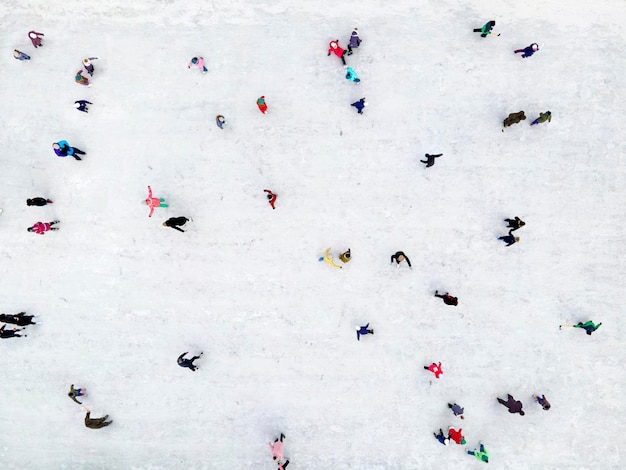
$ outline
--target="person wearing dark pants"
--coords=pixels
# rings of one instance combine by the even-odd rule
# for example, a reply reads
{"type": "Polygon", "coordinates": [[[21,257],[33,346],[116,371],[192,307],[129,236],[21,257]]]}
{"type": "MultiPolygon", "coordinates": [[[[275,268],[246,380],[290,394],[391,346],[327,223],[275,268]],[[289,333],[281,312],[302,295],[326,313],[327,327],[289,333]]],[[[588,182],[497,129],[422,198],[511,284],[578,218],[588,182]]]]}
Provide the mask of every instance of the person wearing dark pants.
{"type": "Polygon", "coordinates": [[[162,225],[166,227],[170,227],[176,230],[184,233],[185,231],[180,228],[180,226],[184,226],[189,219],[185,217],[173,217],[163,222],[163,224],[162,225]]]}
{"type": "Polygon", "coordinates": [[[503,220],[508,223],[507,227],[512,229],[511,232],[516,230],[524,226],[525,222],[518,217],[517,216],[513,219],[509,219],[509,218],[503,220]]]}
{"type": "Polygon", "coordinates": [[[437,290],[434,295],[435,297],[442,298],[444,303],[447,305],[457,306],[458,304],[458,298],[452,296],[447,293],[443,295],[438,294],[437,290]]]}
{"type": "Polygon", "coordinates": [[[288,458],[284,463],[281,463],[279,460],[277,463],[277,470],[285,470],[287,467],[289,463],[289,462],[288,458]]]}
{"type": "Polygon", "coordinates": [[[27,207],[28,206],[45,206],[45,205],[53,203],[53,201],[52,200],[40,197],[34,197],[36,198],[31,198],[26,200],[27,207]]]}
{"type": "Polygon", "coordinates": [[[32,321],[35,315],[28,315],[27,316],[25,312],[21,312],[13,315],[0,314],[0,322],[14,324],[18,326],[25,326],[33,324],[37,324],[32,321]]]}
{"type": "Polygon", "coordinates": [[[6,325],[2,325],[2,327],[0,327],[0,338],[5,338],[20,337],[24,336],[25,337],[28,335],[21,335],[16,332],[23,330],[23,328],[17,329],[19,328],[14,328],[11,330],[5,330],[6,325]]]}
{"type": "Polygon", "coordinates": [[[512,233],[513,230],[510,230],[508,234],[504,236],[498,237],[498,239],[503,241],[506,243],[506,247],[516,243],[520,241],[519,237],[514,237],[512,233]]]}
{"type": "Polygon", "coordinates": [[[508,408],[509,413],[515,414],[516,412],[522,416],[526,413],[522,410],[523,404],[519,401],[514,399],[513,395],[507,394],[507,399],[506,401],[500,398],[497,398],[497,401],[504,406],[508,408]]]}
{"type": "Polygon", "coordinates": [[[101,418],[90,418],[90,409],[84,408],[87,410],[86,415],[84,420],[85,426],[91,429],[99,429],[106,426],[111,425],[112,421],[107,422],[108,414],[101,418]]]}
{"type": "Polygon", "coordinates": [[[426,168],[433,166],[435,163],[435,158],[438,158],[443,155],[441,154],[435,155],[425,154],[426,160],[420,160],[420,162],[425,163],[426,163],[426,168]]]}
{"type": "Polygon", "coordinates": [[[195,360],[200,358],[203,354],[203,352],[200,353],[200,355],[192,357],[191,359],[185,358],[182,357],[189,353],[188,352],[184,352],[178,357],[177,362],[180,367],[188,368],[194,371],[199,367],[192,364],[195,360]]]}

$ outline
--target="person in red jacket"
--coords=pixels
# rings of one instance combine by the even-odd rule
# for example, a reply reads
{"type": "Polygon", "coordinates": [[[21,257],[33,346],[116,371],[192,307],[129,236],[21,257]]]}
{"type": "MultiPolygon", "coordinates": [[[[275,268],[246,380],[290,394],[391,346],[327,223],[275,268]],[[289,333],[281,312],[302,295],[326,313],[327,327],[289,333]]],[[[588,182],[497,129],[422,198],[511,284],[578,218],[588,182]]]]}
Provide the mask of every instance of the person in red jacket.
{"type": "Polygon", "coordinates": [[[327,56],[330,56],[332,52],[333,53],[342,60],[343,65],[346,65],[345,57],[346,51],[342,48],[339,46],[338,39],[335,40],[330,42],[327,56]]]}
{"type": "Polygon", "coordinates": [[[267,112],[268,107],[265,101],[265,97],[264,95],[260,97],[259,97],[257,101],[257,105],[260,111],[264,114],[268,113],[267,112]]]}
{"type": "Polygon", "coordinates": [[[275,194],[270,190],[267,189],[263,191],[267,193],[267,198],[270,205],[271,205],[272,209],[275,209],[275,204],[277,197],[277,195],[275,194]]]}
{"type": "Polygon", "coordinates": [[[465,445],[466,441],[463,435],[462,434],[462,429],[461,427],[458,431],[451,427],[450,426],[448,433],[449,438],[459,445],[465,445]]]}
{"type": "Polygon", "coordinates": [[[39,234],[44,235],[45,232],[52,230],[54,231],[59,230],[57,227],[51,227],[54,225],[60,222],[56,220],[48,223],[38,222],[33,225],[33,226],[28,228],[27,231],[29,232],[33,232],[39,234]]]}
{"type": "Polygon", "coordinates": [[[45,34],[41,33],[34,31],[29,31],[28,36],[32,43],[35,48],[43,46],[42,41],[42,39],[41,39],[44,35],[45,34]]]}
{"type": "Polygon", "coordinates": [[[443,295],[440,295],[436,289],[436,291],[434,295],[435,297],[442,298],[444,303],[447,305],[456,306],[458,305],[458,298],[452,296],[447,293],[443,295]]]}
{"type": "Polygon", "coordinates": [[[436,379],[438,379],[441,374],[443,374],[443,372],[441,366],[441,362],[437,363],[433,363],[429,366],[424,366],[424,370],[428,370],[434,374],[436,379]]]}

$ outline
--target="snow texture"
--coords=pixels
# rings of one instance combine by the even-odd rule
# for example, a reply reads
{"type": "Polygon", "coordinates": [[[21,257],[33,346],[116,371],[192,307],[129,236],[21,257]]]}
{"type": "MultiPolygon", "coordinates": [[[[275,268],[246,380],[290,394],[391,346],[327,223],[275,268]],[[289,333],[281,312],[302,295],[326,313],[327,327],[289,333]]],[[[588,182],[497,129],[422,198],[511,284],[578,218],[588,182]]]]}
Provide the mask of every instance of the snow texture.
{"type": "Polygon", "coordinates": [[[284,431],[289,469],[479,469],[484,465],[463,451],[483,441],[491,455],[490,469],[621,469],[626,466],[625,381],[621,298],[625,283],[625,57],[624,0],[519,2],[442,0],[429,2],[331,1],[100,1],[0,0],[1,51],[0,217],[1,312],[34,312],[42,324],[27,327],[28,338],[0,339],[3,366],[0,458],[2,469],[275,469],[267,444],[284,431]],[[348,83],[339,57],[326,55],[329,41],[337,38],[344,47],[356,25],[364,42],[347,60],[363,81],[348,83]],[[114,424],[98,431],[83,426],[84,411],[66,396],[71,383],[89,390],[85,402],[95,418],[109,413],[114,424]],[[442,447],[431,434],[450,425],[462,426],[468,446],[442,447]],[[517,244],[507,247],[496,237],[508,233],[503,218],[517,216],[526,221],[517,244]],[[53,155],[52,143],[64,139],[88,153],[81,162],[53,155]],[[73,82],[83,57],[97,57],[91,89],[73,82]],[[351,247],[353,259],[339,270],[317,260],[329,246],[334,256],[351,247]],[[144,201],[148,185],[170,204],[149,218],[144,201]],[[495,401],[509,392],[524,403],[526,416],[512,415],[495,401]],[[196,373],[176,366],[176,358],[181,352],[204,353],[196,373]],[[60,230],[40,236],[26,231],[34,222],[60,219],[60,230]],[[558,326],[591,319],[603,325],[592,335],[558,326]],[[193,217],[184,234],[160,225],[172,216],[193,217]],[[410,257],[414,268],[390,266],[388,257],[400,249],[410,257]],[[523,109],[528,119],[501,132],[503,118],[523,109]],[[484,39],[472,31],[491,19],[498,21],[493,35],[484,39]],[[542,48],[526,60],[512,52],[536,41],[542,48]],[[186,64],[195,55],[203,56],[209,71],[204,75],[186,64]],[[26,33],[33,29],[44,33],[43,48],[33,49],[26,33]],[[51,197],[53,206],[26,207],[26,197],[51,197]],[[459,297],[455,308],[432,296],[436,289],[459,297]],[[446,403],[456,401],[465,407],[466,420],[453,417],[446,403]],[[357,340],[354,327],[369,322],[376,333],[357,340]],[[444,373],[438,381],[422,366],[441,361],[444,373]],[[546,413],[530,396],[545,393],[553,408],[546,413]],[[370,104],[361,116],[349,105],[365,95],[370,104]],[[430,169],[419,162],[426,153],[444,153],[430,169]],[[72,108],[78,98],[93,102],[88,115],[72,108]],[[530,122],[548,109],[553,122],[530,127],[530,122]],[[276,211],[270,208],[263,189],[277,193],[276,211]],[[33,57],[23,63],[12,58],[14,47],[33,57]],[[255,103],[265,94],[269,113],[262,116],[255,103]],[[222,131],[214,124],[217,113],[229,122],[222,131]]]}

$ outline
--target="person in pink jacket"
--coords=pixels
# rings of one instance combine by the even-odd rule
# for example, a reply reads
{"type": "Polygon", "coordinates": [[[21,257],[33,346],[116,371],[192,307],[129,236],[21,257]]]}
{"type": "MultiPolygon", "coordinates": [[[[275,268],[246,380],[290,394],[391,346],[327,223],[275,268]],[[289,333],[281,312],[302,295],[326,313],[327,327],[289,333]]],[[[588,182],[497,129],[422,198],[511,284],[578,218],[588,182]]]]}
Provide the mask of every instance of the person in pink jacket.
{"type": "Polygon", "coordinates": [[[32,43],[35,48],[43,46],[42,41],[42,39],[41,39],[44,35],[45,34],[41,33],[34,31],[29,31],[28,36],[32,43]]]}
{"type": "Polygon", "coordinates": [[[202,70],[203,73],[206,73],[208,70],[204,64],[204,62],[203,58],[198,56],[199,57],[193,57],[189,63],[187,68],[192,68],[190,67],[195,66],[202,70]]]}
{"type": "Polygon", "coordinates": [[[272,455],[273,460],[282,460],[283,458],[283,440],[286,436],[282,433],[281,432],[280,437],[280,438],[275,439],[274,443],[270,443],[269,445],[272,455]]]}
{"type": "Polygon", "coordinates": [[[53,231],[60,230],[57,228],[52,226],[60,222],[56,220],[48,223],[40,222],[35,223],[33,226],[28,228],[27,230],[28,232],[32,232],[43,235],[48,231],[53,230],[53,231]]]}
{"type": "Polygon", "coordinates": [[[153,216],[154,209],[158,207],[168,207],[168,204],[165,203],[163,198],[157,198],[153,197],[152,191],[150,186],[148,186],[148,196],[144,203],[150,208],[149,217],[153,216]]]}

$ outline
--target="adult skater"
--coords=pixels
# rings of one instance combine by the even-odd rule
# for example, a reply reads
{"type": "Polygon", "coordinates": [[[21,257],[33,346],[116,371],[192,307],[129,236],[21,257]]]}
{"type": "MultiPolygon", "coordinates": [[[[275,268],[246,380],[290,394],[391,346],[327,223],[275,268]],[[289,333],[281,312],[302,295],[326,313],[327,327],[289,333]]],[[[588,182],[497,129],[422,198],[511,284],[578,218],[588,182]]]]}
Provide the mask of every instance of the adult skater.
{"type": "Polygon", "coordinates": [[[363,114],[363,112],[364,108],[368,106],[368,103],[366,102],[366,98],[361,98],[361,99],[351,104],[351,106],[354,106],[357,110],[358,114],[363,114]]]}
{"type": "Polygon", "coordinates": [[[438,158],[442,156],[443,154],[432,155],[430,154],[425,154],[426,160],[421,160],[419,161],[426,164],[426,168],[433,166],[435,163],[435,158],[438,158]]]}
{"type": "Polygon", "coordinates": [[[511,125],[516,124],[523,120],[527,120],[523,110],[519,112],[515,113],[510,113],[507,118],[504,119],[502,132],[504,132],[504,129],[511,126],[511,125]]]}
{"type": "Polygon", "coordinates": [[[439,434],[435,433],[433,433],[434,437],[442,444],[447,446],[448,445],[450,444],[450,440],[449,436],[444,435],[442,430],[440,427],[439,434]]]}
{"type": "Polygon", "coordinates": [[[432,364],[428,366],[424,366],[424,369],[429,371],[433,373],[434,374],[436,379],[438,379],[443,373],[441,365],[441,362],[437,363],[432,362],[432,364]]]}
{"type": "Polygon", "coordinates": [[[75,160],[83,160],[77,155],[85,155],[85,152],[77,148],[70,146],[68,142],[62,139],[61,141],[53,143],[52,147],[56,155],[60,157],[72,156],[75,160]]]}
{"type": "Polygon", "coordinates": [[[543,394],[540,398],[538,395],[532,395],[535,400],[542,406],[543,410],[548,411],[551,407],[551,405],[544,395],[543,394]]]}
{"type": "Polygon", "coordinates": [[[279,438],[275,439],[274,443],[269,443],[270,448],[273,460],[283,460],[283,442],[285,435],[281,433],[279,438]]]}
{"type": "Polygon", "coordinates": [[[391,255],[391,262],[389,263],[393,264],[394,260],[396,262],[396,266],[399,266],[401,262],[406,261],[409,267],[412,269],[412,266],[410,261],[403,251],[397,251],[395,254],[391,255]]]}
{"type": "Polygon", "coordinates": [[[338,57],[340,58],[344,66],[345,65],[346,65],[345,57],[346,51],[342,48],[339,46],[338,39],[335,40],[330,42],[327,56],[330,56],[332,52],[333,53],[338,57]]]}
{"type": "Polygon", "coordinates": [[[287,467],[289,463],[289,462],[288,458],[284,463],[281,463],[280,460],[277,462],[277,470],[285,470],[287,467]]]}
{"type": "Polygon", "coordinates": [[[84,58],[82,62],[85,69],[90,76],[93,76],[94,70],[95,70],[93,65],[90,60],[95,60],[99,58],[95,57],[90,57],[88,58],[84,58]]]}
{"type": "Polygon", "coordinates": [[[532,44],[522,49],[515,50],[514,53],[522,53],[522,58],[524,58],[531,57],[535,52],[539,50],[539,47],[537,43],[532,43],[532,44]]]}
{"type": "Polygon", "coordinates": [[[177,362],[180,367],[187,368],[191,369],[191,371],[194,371],[199,368],[199,367],[193,364],[195,360],[200,358],[203,354],[203,352],[201,352],[199,356],[194,356],[190,359],[183,357],[189,352],[184,352],[178,357],[177,362]]]}
{"type": "Polygon", "coordinates": [[[45,34],[34,31],[29,31],[28,36],[32,43],[35,48],[43,46],[42,41],[42,37],[43,39],[44,35],[45,34]]]}
{"type": "Polygon", "coordinates": [[[108,414],[101,418],[91,418],[89,409],[85,407],[86,415],[84,420],[86,428],[95,429],[99,429],[110,425],[113,421],[107,421],[108,414]]]}
{"type": "Polygon", "coordinates": [[[541,123],[547,122],[551,122],[551,112],[549,111],[544,112],[546,113],[540,113],[540,115],[538,118],[531,122],[530,126],[535,125],[541,123]]]}
{"type": "Polygon", "coordinates": [[[203,57],[193,57],[189,63],[187,68],[192,68],[190,67],[194,66],[198,68],[203,72],[201,73],[206,73],[208,70],[206,66],[205,65],[203,57]]]}
{"type": "Polygon", "coordinates": [[[464,419],[464,408],[459,405],[455,403],[454,404],[448,403],[448,406],[451,410],[455,416],[459,416],[462,419],[464,419]]]}
{"type": "Polygon", "coordinates": [[[346,74],[345,77],[346,79],[356,83],[359,83],[360,81],[355,71],[350,67],[349,66],[346,70],[346,74]]]}
{"type": "Polygon", "coordinates": [[[31,227],[26,230],[29,232],[33,232],[38,234],[43,235],[48,231],[55,231],[60,229],[52,226],[60,222],[57,220],[49,222],[43,223],[45,222],[37,222],[31,227]]]}
{"type": "Polygon", "coordinates": [[[74,107],[78,110],[83,112],[88,113],[88,109],[87,104],[88,105],[94,104],[85,100],[78,100],[74,102],[74,107]]]}
{"type": "Polygon", "coordinates": [[[526,413],[522,410],[523,405],[521,401],[515,400],[513,396],[507,393],[507,402],[500,398],[497,398],[497,401],[504,406],[508,408],[509,413],[515,414],[516,412],[522,416],[526,413]]]}
{"type": "Polygon", "coordinates": [[[461,429],[460,427],[458,431],[453,428],[454,427],[449,427],[448,435],[450,439],[459,445],[465,445],[466,441],[463,435],[462,434],[462,427],[461,429]]]}
{"type": "Polygon", "coordinates": [[[360,337],[363,335],[371,334],[373,335],[374,334],[374,330],[373,329],[369,329],[369,323],[368,323],[364,326],[358,326],[357,324],[356,328],[357,340],[360,341],[360,337]]]}
{"type": "Polygon", "coordinates": [[[85,389],[81,388],[76,389],[74,388],[74,384],[71,384],[70,390],[68,394],[69,397],[75,402],[81,405],[82,405],[82,402],[78,401],[76,397],[80,397],[85,396],[85,389]]]}
{"type": "Polygon", "coordinates": [[[273,209],[275,209],[275,204],[277,197],[278,196],[271,191],[272,190],[265,189],[264,192],[268,194],[266,196],[268,200],[268,202],[272,208],[273,209]]]}
{"type": "Polygon", "coordinates": [[[258,98],[256,103],[261,113],[266,114],[268,109],[268,107],[265,100],[265,96],[263,95],[258,98]]]}
{"type": "Polygon", "coordinates": [[[14,58],[21,61],[25,60],[29,60],[32,58],[31,57],[24,53],[16,49],[15,49],[13,54],[14,58]]]}
{"type": "Polygon", "coordinates": [[[482,442],[480,442],[479,445],[479,450],[475,449],[472,451],[466,449],[467,454],[475,456],[477,460],[487,463],[489,462],[489,454],[485,448],[482,442]]]}
{"type": "Polygon", "coordinates": [[[174,217],[170,218],[164,222],[163,221],[163,226],[172,228],[180,232],[185,232],[185,230],[182,230],[180,227],[185,225],[189,220],[188,218],[184,217],[180,216],[182,217],[174,217]]]}
{"type": "Polygon", "coordinates": [[[2,325],[2,327],[0,327],[0,338],[4,338],[3,339],[7,338],[27,336],[28,335],[21,335],[16,332],[21,331],[24,329],[22,328],[13,328],[9,330],[5,330],[6,326],[7,325],[2,325]]]}
{"type": "Polygon", "coordinates": [[[358,33],[358,28],[355,27],[352,32],[347,46],[348,51],[347,55],[352,55],[353,51],[353,49],[355,49],[359,47],[362,41],[358,33]]]}
{"type": "Polygon", "coordinates": [[[221,129],[223,129],[223,126],[227,123],[223,115],[217,115],[216,118],[216,125],[221,129]]]}
{"type": "Polygon", "coordinates": [[[34,315],[28,315],[24,312],[20,312],[17,314],[10,315],[4,314],[0,314],[0,323],[5,323],[14,324],[18,326],[24,326],[37,324],[32,320],[34,317],[34,315]]]}
{"type": "Polygon", "coordinates": [[[498,237],[498,239],[503,241],[506,243],[506,247],[511,245],[519,242],[521,238],[513,236],[512,233],[513,230],[509,230],[508,235],[498,237]]]}
{"type": "Polygon", "coordinates": [[[51,200],[46,198],[40,197],[36,197],[34,198],[30,198],[26,200],[27,207],[28,206],[44,206],[48,204],[52,204],[54,202],[51,200]]]}
{"type": "Polygon", "coordinates": [[[458,304],[458,298],[452,296],[447,293],[443,295],[438,294],[438,293],[437,289],[434,295],[434,296],[443,299],[443,301],[446,305],[457,306],[458,304]]]}
{"type": "Polygon", "coordinates": [[[481,28],[474,29],[473,32],[480,32],[482,37],[484,38],[491,34],[492,34],[494,26],[495,26],[496,22],[495,20],[490,20],[481,28]]]}
{"type": "Polygon", "coordinates": [[[524,226],[525,222],[518,217],[517,216],[513,219],[504,219],[505,222],[507,222],[507,227],[512,229],[511,232],[512,232],[524,226]]]}
{"type": "Polygon", "coordinates": [[[351,251],[349,248],[348,250],[340,254],[339,259],[344,263],[348,263],[351,259],[351,251]]]}
{"type": "Polygon", "coordinates": [[[75,81],[81,85],[85,86],[89,86],[90,84],[89,79],[83,76],[82,74],[82,70],[78,70],[80,71],[77,71],[75,77],[75,81]]]}
{"type": "Polygon", "coordinates": [[[150,218],[153,214],[155,208],[163,207],[164,208],[168,207],[168,205],[163,198],[157,198],[153,197],[151,186],[148,186],[148,197],[144,200],[144,204],[150,208],[149,215],[150,218]]]}
{"type": "Polygon", "coordinates": [[[590,335],[594,332],[600,327],[602,323],[594,324],[594,322],[590,320],[584,323],[580,322],[576,325],[572,325],[572,327],[576,328],[580,328],[585,330],[587,335],[590,335]]]}

